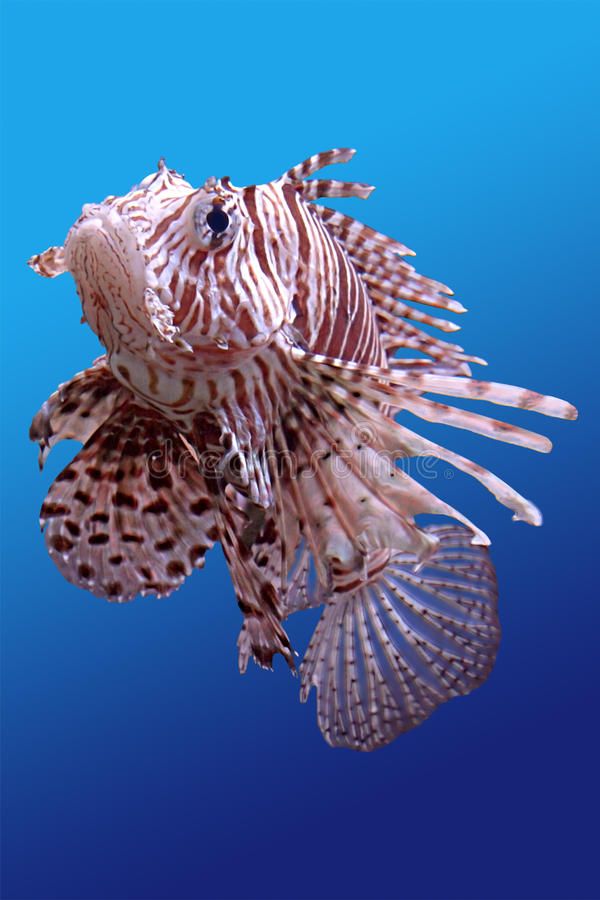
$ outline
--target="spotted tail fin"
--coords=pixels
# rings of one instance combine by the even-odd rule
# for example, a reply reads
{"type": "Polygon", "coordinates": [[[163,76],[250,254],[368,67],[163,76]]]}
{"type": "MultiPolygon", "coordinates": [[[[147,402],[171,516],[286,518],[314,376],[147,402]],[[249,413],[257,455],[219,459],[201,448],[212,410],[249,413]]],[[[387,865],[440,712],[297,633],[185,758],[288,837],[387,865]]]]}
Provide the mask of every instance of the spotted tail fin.
{"type": "Polygon", "coordinates": [[[312,687],[316,688],[318,721],[324,737],[331,745],[369,751],[387,744],[400,734],[423,722],[440,704],[456,696],[465,695],[485,681],[493,666],[501,634],[497,614],[497,589],[494,571],[486,548],[472,545],[470,531],[458,525],[435,526],[424,530],[439,542],[434,552],[421,568],[416,557],[408,553],[382,551],[371,559],[370,572],[364,580],[354,578],[352,585],[339,574],[301,666],[301,699],[305,702],[312,687]]]}

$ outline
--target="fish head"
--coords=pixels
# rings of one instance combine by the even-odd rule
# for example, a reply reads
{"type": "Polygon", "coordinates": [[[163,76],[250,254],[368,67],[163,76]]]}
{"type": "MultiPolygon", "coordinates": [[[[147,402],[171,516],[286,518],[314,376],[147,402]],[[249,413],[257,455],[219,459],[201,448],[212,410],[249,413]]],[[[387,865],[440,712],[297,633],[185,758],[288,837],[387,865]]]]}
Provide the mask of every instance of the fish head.
{"type": "Polygon", "coordinates": [[[283,187],[281,181],[236,189],[227,178],[210,178],[197,189],[161,160],[158,169],[123,197],[110,196],[98,204],[87,204],[67,235],[64,247],[54,247],[28,260],[32,269],[48,278],[69,271],[74,278],[82,305],[84,317],[109,352],[124,346],[130,351],[143,353],[151,346],[175,355],[179,353],[223,359],[223,352],[236,359],[269,344],[275,334],[293,320],[293,298],[298,269],[298,242],[293,228],[287,228],[283,187]]]}

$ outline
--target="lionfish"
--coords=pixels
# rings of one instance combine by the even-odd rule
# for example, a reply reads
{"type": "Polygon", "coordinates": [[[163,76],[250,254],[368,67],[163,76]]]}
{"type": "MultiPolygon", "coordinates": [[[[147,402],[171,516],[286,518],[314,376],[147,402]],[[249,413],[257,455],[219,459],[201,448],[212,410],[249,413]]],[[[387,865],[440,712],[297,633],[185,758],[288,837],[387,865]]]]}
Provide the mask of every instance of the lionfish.
{"type": "Polygon", "coordinates": [[[496,580],[485,533],[414,479],[402,461],[431,456],[475,477],[521,520],[539,526],[539,510],[491,472],[423,437],[395,418],[401,412],[542,452],[550,451],[550,440],[522,428],[432,399],[430,395],[481,400],[572,420],[577,410],[562,400],[515,387],[472,379],[469,364],[484,362],[428,331],[454,332],[458,326],[421,308],[465,312],[447,287],[417,273],[404,257],[415,255],[407,247],[336,210],[312,203],[321,198],[368,198],[372,186],[309,177],[325,166],[351,160],[354,150],[334,149],[311,157],[268,184],[236,188],[228,178],[210,178],[198,190],[164,163],[124,196],[85,206],[63,244],[29,259],[30,267],[47,278],[72,273],[87,321],[107,353],[57,389],[33,419],[30,435],[40,446],[40,468],[49,450],[63,438],[79,440],[84,447],[53,483],[40,512],[49,554],[69,582],[115,602],[129,601],[139,594],[166,596],[182,584],[216,541],[222,546],[243,620],[238,641],[240,672],[251,658],[268,669],[278,652],[295,672],[294,654],[283,624],[294,611],[324,607],[300,668],[302,701],[315,686],[319,727],[329,744],[371,751],[425,720],[440,704],[480,686],[492,669],[500,640],[496,580]],[[444,516],[441,524],[418,525],[417,515],[444,516]]]}

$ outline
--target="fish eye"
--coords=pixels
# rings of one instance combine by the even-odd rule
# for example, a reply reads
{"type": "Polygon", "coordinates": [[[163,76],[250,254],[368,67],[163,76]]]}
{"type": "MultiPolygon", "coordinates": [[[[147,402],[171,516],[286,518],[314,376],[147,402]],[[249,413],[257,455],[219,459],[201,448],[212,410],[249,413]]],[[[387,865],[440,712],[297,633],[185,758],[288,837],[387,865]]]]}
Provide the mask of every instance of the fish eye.
{"type": "Polygon", "coordinates": [[[227,213],[223,210],[221,206],[215,205],[206,217],[207,224],[214,234],[219,235],[226,231],[230,223],[230,219],[227,213]]]}
{"type": "Polygon", "coordinates": [[[239,216],[235,207],[230,198],[225,199],[211,197],[200,199],[190,212],[192,229],[195,233],[195,240],[207,250],[218,250],[222,249],[234,240],[239,230],[239,216]]]}

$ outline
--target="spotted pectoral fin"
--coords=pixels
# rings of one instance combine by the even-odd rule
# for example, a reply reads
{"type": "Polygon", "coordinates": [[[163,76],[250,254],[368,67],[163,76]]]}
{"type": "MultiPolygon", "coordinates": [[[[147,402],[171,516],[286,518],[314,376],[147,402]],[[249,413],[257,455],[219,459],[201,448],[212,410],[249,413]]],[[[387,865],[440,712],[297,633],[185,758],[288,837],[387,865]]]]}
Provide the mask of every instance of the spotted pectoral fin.
{"type": "Polygon", "coordinates": [[[120,407],[92,436],[72,462],[56,478],[42,507],[41,521],[50,555],[62,573],[70,582],[99,596],[118,601],[130,600],[138,594],[167,595],[181,584],[194,567],[202,567],[205,553],[216,539],[213,502],[193,457],[173,427],[159,414],[129,402],[120,407]]]}
{"type": "Polygon", "coordinates": [[[85,443],[99,426],[105,422],[115,409],[124,403],[131,395],[113,376],[107,364],[106,357],[102,356],[97,359],[91,367],[77,374],[69,381],[60,385],[42,406],[31,423],[29,434],[31,440],[37,442],[40,448],[39,459],[40,468],[43,468],[45,460],[52,447],[63,439],[73,439],[85,443]]]}
{"type": "Polygon", "coordinates": [[[486,548],[472,545],[470,531],[458,525],[428,527],[427,531],[440,542],[429,560],[420,569],[413,554],[392,553],[386,566],[371,579],[346,591],[332,592],[301,665],[302,685],[301,699],[305,701],[312,686],[316,687],[318,719],[323,735],[330,745],[368,751],[384,745],[426,719],[439,705],[453,697],[467,694],[486,680],[494,664],[500,637],[495,573],[486,548]]]}

